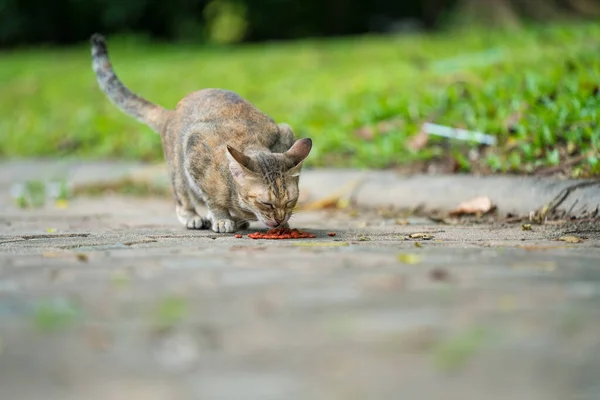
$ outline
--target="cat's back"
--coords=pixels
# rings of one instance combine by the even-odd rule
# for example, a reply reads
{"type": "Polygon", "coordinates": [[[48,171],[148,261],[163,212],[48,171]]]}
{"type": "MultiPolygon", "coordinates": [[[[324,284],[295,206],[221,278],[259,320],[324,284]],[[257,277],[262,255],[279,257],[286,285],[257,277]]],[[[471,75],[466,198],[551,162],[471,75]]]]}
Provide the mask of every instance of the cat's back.
{"type": "Polygon", "coordinates": [[[165,135],[165,145],[167,152],[176,153],[181,163],[185,158],[183,153],[196,154],[205,154],[208,150],[213,156],[214,160],[219,160],[226,156],[222,148],[228,144],[238,148],[242,151],[249,146],[270,148],[278,141],[279,135],[278,126],[273,119],[259,110],[248,101],[232,91],[220,89],[203,89],[192,93],[185,97],[178,103],[173,117],[165,135]]]}
{"type": "Polygon", "coordinates": [[[199,90],[191,93],[182,99],[177,106],[177,113],[183,117],[189,118],[189,122],[227,123],[238,121],[252,121],[253,124],[262,124],[266,126],[275,124],[272,118],[259,110],[251,103],[236,93],[228,90],[211,88],[199,90]]]}

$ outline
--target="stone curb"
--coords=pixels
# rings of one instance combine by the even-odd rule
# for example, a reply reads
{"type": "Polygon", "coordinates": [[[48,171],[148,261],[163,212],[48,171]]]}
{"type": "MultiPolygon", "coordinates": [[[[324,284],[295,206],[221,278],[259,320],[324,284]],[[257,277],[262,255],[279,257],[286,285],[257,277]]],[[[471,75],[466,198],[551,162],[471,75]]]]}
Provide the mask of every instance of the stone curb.
{"type": "MultiPolygon", "coordinates": [[[[402,209],[409,209],[420,206],[427,210],[451,211],[460,203],[477,196],[488,196],[501,214],[511,214],[525,215],[547,204],[562,190],[583,180],[565,180],[546,178],[511,176],[437,175],[400,175],[392,171],[379,171],[344,169],[305,169],[300,180],[302,201],[307,202],[335,196],[346,198],[359,207],[373,208],[391,206],[402,209]]],[[[83,162],[44,160],[25,160],[0,164],[0,185],[5,187],[12,182],[30,179],[67,179],[71,185],[89,185],[119,181],[125,178],[161,189],[169,188],[169,181],[164,164],[148,165],[139,163],[115,162],[83,162]]],[[[600,209],[600,180],[597,185],[574,190],[561,205],[559,211],[570,211],[571,215],[578,216],[600,209]]]]}

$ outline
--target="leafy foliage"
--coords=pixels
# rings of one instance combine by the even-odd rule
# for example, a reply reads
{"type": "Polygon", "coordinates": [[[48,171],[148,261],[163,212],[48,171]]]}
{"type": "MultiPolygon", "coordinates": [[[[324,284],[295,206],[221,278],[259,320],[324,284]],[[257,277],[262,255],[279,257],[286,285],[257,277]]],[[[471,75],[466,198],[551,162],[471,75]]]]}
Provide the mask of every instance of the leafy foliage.
{"type": "MultiPolygon", "coordinates": [[[[139,38],[109,38],[110,53],[117,73],[132,90],[153,101],[172,108],[188,92],[205,87],[219,87],[237,91],[277,120],[290,123],[299,135],[312,137],[315,144],[307,164],[315,166],[387,167],[452,159],[457,171],[529,173],[567,162],[572,173],[581,176],[600,173],[598,118],[600,102],[600,25],[588,25],[544,27],[510,32],[476,30],[450,33],[442,35],[376,36],[222,47],[152,44],[139,38]],[[425,146],[414,149],[409,146],[425,121],[482,132],[498,137],[498,146],[482,148],[476,144],[430,138],[425,146]]],[[[86,46],[79,46],[66,50],[22,50],[0,55],[0,154],[4,156],[66,156],[160,160],[162,156],[159,137],[115,108],[97,88],[86,46]]]]}

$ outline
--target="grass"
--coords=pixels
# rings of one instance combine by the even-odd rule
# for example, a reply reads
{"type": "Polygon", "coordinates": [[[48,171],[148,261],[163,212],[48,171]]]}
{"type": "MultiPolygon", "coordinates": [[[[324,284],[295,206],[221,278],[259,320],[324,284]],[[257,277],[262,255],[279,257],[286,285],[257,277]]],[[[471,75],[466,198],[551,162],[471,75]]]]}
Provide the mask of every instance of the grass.
{"type": "MultiPolygon", "coordinates": [[[[453,171],[532,173],[566,164],[569,174],[577,176],[598,175],[600,87],[600,24],[579,25],[536,27],[512,32],[488,31],[466,31],[435,35],[379,36],[250,45],[217,48],[186,45],[151,44],[134,38],[108,38],[112,61],[119,77],[135,92],[167,107],[174,107],[179,99],[196,88],[219,87],[236,91],[280,122],[289,122],[299,136],[312,136],[315,146],[307,164],[313,166],[346,166],[380,168],[451,161],[453,171]],[[426,145],[409,146],[424,121],[484,132],[498,137],[497,145],[485,148],[472,143],[443,140],[430,136],[426,145]]],[[[159,136],[115,108],[98,89],[90,67],[88,43],[68,49],[26,49],[0,54],[0,157],[41,156],[162,160],[159,136]]]]}

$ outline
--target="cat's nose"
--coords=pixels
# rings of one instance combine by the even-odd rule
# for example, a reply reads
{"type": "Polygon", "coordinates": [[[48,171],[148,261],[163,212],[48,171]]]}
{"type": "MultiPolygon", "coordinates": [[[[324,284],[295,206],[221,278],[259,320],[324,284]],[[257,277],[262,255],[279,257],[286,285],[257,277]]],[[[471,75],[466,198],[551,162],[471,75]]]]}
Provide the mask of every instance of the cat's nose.
{"type": "Polygon", "coordinates": [[[275,218],[275,223],[276,221],[277,225],[281,225],[284,220],[284,218],[278,219],[280,218],[275,218]]]}

